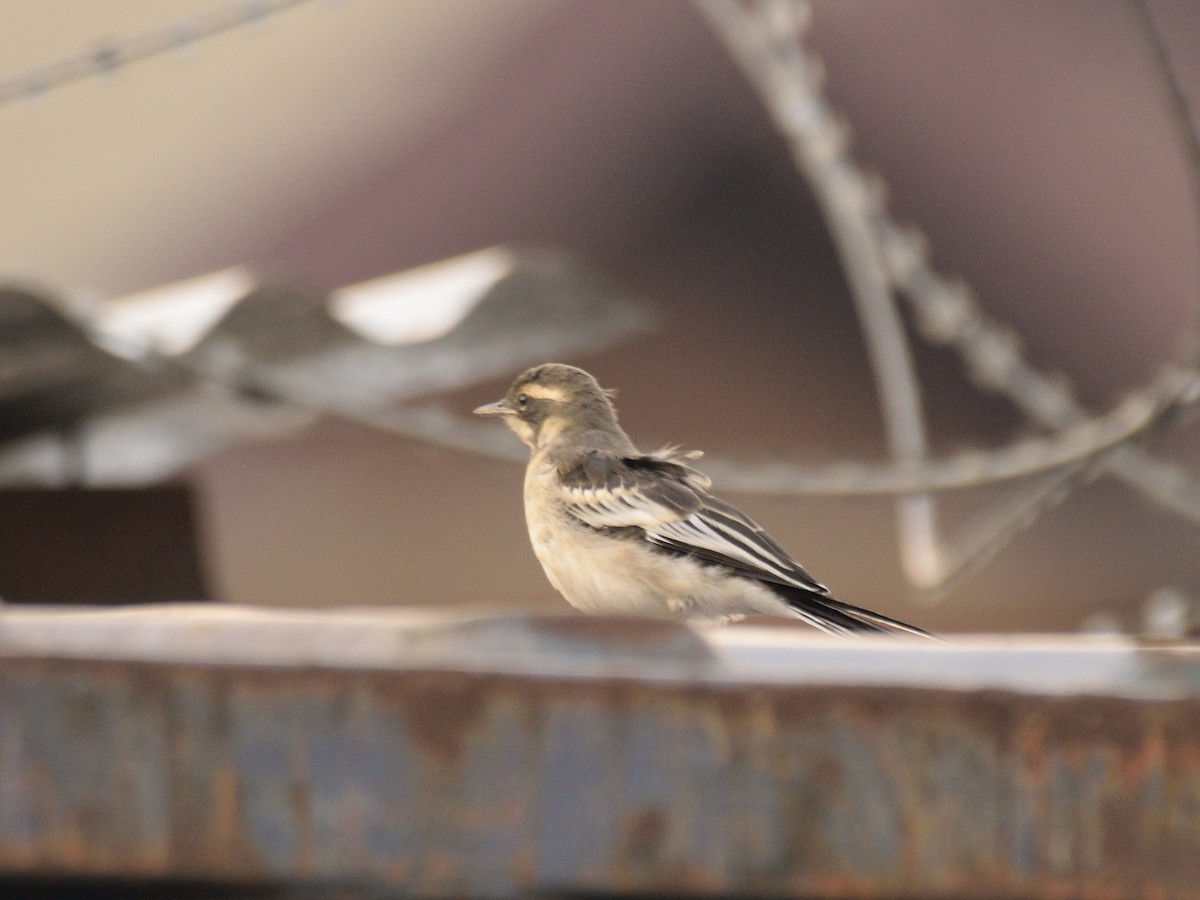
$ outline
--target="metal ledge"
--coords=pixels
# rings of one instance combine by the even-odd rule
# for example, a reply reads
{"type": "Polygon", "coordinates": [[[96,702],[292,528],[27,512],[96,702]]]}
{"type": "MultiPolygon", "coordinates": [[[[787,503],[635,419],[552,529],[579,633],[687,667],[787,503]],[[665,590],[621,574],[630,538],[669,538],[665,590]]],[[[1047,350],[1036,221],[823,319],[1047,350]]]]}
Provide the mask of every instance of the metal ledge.
{"type": "Polygon", "coordinates": [[[1127,641],[1040,638],[840,641],[792,629],[738,627],[704,631],[633,620],[484,618],[419,611],[306,612],[191,606],[95,611],[0,608],[0,870],[12,874],[198,880],[227,884],[342,885],[441,896],[571,892],[914,897],[1066,895],[1185,897],[1200,883],[1200,652],[1191,647],[1139,647],[1127,641]]]}

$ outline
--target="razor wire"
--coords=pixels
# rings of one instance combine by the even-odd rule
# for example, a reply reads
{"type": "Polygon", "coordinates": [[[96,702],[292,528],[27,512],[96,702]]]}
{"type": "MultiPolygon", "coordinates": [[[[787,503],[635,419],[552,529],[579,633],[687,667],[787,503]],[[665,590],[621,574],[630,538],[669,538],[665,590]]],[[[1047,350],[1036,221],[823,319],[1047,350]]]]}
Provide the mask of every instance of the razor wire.
{"type": "Polygon", "coordinates": [[[271,18],[314,0],[240,0],[207,13],[181,19],[169,26],[119,39],[101,42],[91,50],[31,68],[19,74],[0,79],[0,107],[20,101],[40,100],[51,92],[90,78],[107,77],[133,64],[169,54],[186,52],[205,40],[245,27],[261,27],[271,18]]]}
{"type": "MultiPolygon", "coordinates": [[[[1186,364],[1168,364],[1152,382],[1104,415],[1090,415],[1074,396],[1065,377],[1042,372],[1025,358],[1017,335],[989,318],[963,280],[937,273],[929,262],[928,241],[916,228],[900,226],[887,209],[883,180],[864,173],[849,152],[849,130],[823,97],[823,69],[803,43],[811,11],[807,3],[790,0],[699,0],[701,9],[761,97],[821,205],[841,258],[867,341],[897,472],[909,472],[911,495],[897,502],[902,563],[908,578],[919,587],[939,590],[989,557],[1044,510],[1065,498],[1079,481],[1109,472],[1129,483],[1144,496],[1200,523],[1200,485],[1182,469],[1153,457],[1130,441],[1150,434],[1181,405],[1196,401],[1200,388],[1195,362],[1196,335],[1186,364]],[[937,462],[924,457],[925,435],[911,354],[890,349],[907,343],[890,290],[904,296],[925,340],[955,349],[978,387],[1007,396],[1029,419],[1052,434],[937,462]],[[1040,482],[998,505],[947,541],[939,539],[932,499],[927,492],[935,488],[970,486],[972,469],[977,483],[1049,472],[1040,482]],[[946,479],[948,471],[956,471],[961,479],[946,479]]],[[[1200,211],[1200,154],[1184,98],[1171,69],[1162,39],[1145,7],[1137,8],[1188,157],[1195,205],[1200,211]]],[[[776,468],[771,478],[776,493],[808,493],[811,485],[776,468]]]]}

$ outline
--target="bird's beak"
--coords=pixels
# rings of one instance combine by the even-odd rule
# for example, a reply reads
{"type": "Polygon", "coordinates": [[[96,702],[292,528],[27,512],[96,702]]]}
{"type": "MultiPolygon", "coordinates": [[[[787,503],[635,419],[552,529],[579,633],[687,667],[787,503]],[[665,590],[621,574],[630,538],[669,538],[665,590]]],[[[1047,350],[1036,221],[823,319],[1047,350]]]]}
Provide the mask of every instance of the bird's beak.
{"type": "Polygon", "coordinates": [[[492,416],[507,416],[513,413],[512,408],[503,400],[480,406],[473,411],[475,415],[492,416]]]}

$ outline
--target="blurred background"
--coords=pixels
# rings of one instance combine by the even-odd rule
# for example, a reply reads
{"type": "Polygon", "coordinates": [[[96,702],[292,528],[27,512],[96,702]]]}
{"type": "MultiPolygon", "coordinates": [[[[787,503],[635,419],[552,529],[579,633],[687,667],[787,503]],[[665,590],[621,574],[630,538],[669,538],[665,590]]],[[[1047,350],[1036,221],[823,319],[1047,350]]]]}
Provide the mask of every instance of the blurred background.
{"type": "MultiPolygon", "coordinates": [[[[0,0],[0,198],[0,543],[0,596],[11,602],[105,602],[192,599],[295,606],[439,605],[566,612],[529,550],[521,505],[521,446],[503,428],[487,438],[468,411],[499,396],[523,367],[551,358],[583,366],[618,390],[623,424],[645,450],[670,441],[705,450],[715,467],[886,462],[889,450],[863,334],[827,224],[759,97],[697,6],[676,0],[600,4],[571,0],[362,0],[230,4],[220,0],[0,0]],[[472,257],[474,299],[433,301],[435,324],[384,345],[352,324],[373,297],[351,287],[498,245],[514,252],[472,257]],[[207,300],[145,293],[220,271],[207,300]]],[[[1087,410],[1103,413],[1183,353],[1197,314],[1197,231],[1185,153],[1136,14],[1121,1],[815,2],[805,44],[826,66],[825,97],[852,128],[851,155],[886,183],[893,216],[923,228],[936,269],[966,279],[989,317],[1012,328],[1032,366],[1061,376],[1087,410]]],[[[780,496],[723,489],[841,597],[938,631],[1072,631],[1091,626],[1141,628],[1148,606],[1200,596],[1200,519],[1197,429],[1186,411],[1142,448],[1180,478],[1174,510],[1104,472],[1073,489],[936,596],[911,585],[902,568],[892,497],[780,496]]],[[[934,455],[1001,446],[1038,430],[1008,399],[978,388],[952,350],[930,346],[908,327],[934,455]]],[[[1184,94],[1200,98],[1200,13],[1185,0],[1149,3],[1184,94]]],[[[1014,488],[994,485],[938,494],[940,525],[949,536],[1014,488]]]]}

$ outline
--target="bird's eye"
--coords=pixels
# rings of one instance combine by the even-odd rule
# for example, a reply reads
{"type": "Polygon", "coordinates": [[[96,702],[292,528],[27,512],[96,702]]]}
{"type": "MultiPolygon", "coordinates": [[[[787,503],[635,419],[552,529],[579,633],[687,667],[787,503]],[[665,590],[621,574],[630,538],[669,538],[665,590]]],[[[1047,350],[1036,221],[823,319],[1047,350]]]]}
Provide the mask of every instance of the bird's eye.
{"type": "Polygon", "coordinates": [[[523,408],[527,406],[529,399],[527,394],[522,393],[518,395],[517,400],[518,405],[523,408]]]}

